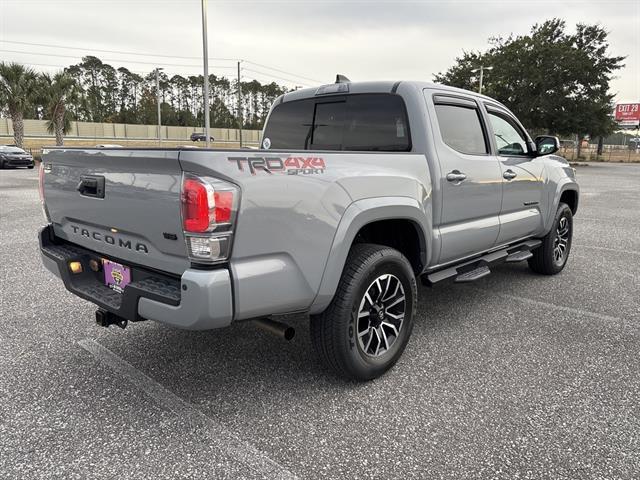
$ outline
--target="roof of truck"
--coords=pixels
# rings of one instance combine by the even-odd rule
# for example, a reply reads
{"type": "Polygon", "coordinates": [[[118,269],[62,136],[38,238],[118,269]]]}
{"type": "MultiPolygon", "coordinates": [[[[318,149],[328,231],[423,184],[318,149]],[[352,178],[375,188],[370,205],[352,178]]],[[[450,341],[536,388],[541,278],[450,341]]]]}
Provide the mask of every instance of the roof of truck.
{"type": "Polygon", "coordinates": [[[320,89],[337,89],[339,85],[347,85],[348,91],[342,92],[338,91],[327,93],[326,95],[333,94],[337,95],[341,94],[368,93],[395,93],[400,86],[409,85],[419,89],[431,88],[446,91],[453,93],[463,93],[495,102],[496,100],[476,92],[471,91],[430,82],[418,81],[364,81],[362,82],[348,82],[328,84],[289,92],[280,97],[276,102],[291,101],[315,97],[320,89]]]}

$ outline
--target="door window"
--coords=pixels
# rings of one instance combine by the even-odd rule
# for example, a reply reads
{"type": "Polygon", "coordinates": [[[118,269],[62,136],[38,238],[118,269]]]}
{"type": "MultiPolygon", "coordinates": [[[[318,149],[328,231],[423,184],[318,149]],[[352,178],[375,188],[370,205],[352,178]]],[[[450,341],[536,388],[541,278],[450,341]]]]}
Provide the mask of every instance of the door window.
{"type": "Polygon", "coordinates": [[[478,109],[459,105],[441,104],[436,104],[435,107],[438,121],[443,141],[449,146],[460,153],[482,155],[489,153],[478,109]]]}
{"type": "Polygon", "coordinates": [[[499,114],[489,111],[488,114],[493,131],[499,155],[509,156],[516,155],[526,155],[528,151],[526,139],[521,131],[506,118],[499,114]]]}

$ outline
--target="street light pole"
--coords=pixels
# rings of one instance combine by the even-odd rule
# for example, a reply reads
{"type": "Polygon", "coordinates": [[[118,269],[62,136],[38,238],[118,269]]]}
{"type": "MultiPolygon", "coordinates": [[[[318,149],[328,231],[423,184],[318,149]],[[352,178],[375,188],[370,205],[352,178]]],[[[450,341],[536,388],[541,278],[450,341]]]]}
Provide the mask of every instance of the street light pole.
{"type": "Polygon", "coordinates": [[[486,66],[486,67],[481,65],[480,67],[475,69],[471,70],[472,73],[480,72],[479,81],[479,88],[478,92],[482,95],[483,84],[484,70],[491,70],[494,68],[491,66],[486,66]]]}
{"type": "Polygon", "coordinates": [[[203,40],[204,82],[203,90],[205,130],[204,129],[206,146],[208,149],[210,145],[210,136],[209,132],[210,128],[209,107],[209,85],[208,62],[208,50],[207,27],[207,0],[202,0],[202,34],[203,40]]]}
{"type": "Polygon", "coordinates": [[[243,121],[242,102],[241,76],[241,66],[240,68],[241,61],[237,61],[237,77],[238,111],[239,135],[239,147],[242,148],[243,141],[242,134],[243,121]]]}
{"type": "Polygon", "coordinates": [[[156,81],[156,85],[157,107],[157,117],[158,125],[157,130],[158,140],[158,144],[160,147],[162,143],[161,128],[161,100],[160,93],[159,72],[164,69],[158,67],[155,69],[156,81]]]}

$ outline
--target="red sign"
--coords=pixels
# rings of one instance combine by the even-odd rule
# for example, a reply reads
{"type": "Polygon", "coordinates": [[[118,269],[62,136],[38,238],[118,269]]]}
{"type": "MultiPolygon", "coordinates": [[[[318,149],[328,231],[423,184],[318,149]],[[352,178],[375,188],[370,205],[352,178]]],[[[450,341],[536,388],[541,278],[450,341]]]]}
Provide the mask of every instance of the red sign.
{"type": "Polygon", "coordinates": [[[630,124],[637,125],[640,121],[640,103],[634,103],[632,104],[620,104],[616,105],[615,116],[615,120],[622,125],[626,124],[630,124]]]}

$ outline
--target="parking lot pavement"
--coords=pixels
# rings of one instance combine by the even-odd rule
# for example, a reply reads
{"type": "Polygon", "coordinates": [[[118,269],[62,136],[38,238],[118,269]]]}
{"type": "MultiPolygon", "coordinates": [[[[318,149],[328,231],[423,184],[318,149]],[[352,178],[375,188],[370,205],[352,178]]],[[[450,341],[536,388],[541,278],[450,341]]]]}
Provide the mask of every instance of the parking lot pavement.
{"type": "Polygon", "coordinates": [[[448,285],[421,289],[418,316],[410,344],[397,366],[383,378],[364,384],[346,383],[326,372],[312,356],[306,317],[293,318],[299,334],[287,344],[245,323],[211,332],[185,332],[146,321],[123,330],[95,327],[92,305],[73,296],[41,266],[35,232],[43,222],[38,200],[36,172],[24,170],[0,171],[0,478],[453,478],[640,478],[640,165],[595,164],[577,170],[582,192],[570,262],[562,274],[551,278],[534,275],[522,264],[500,266],[491,276],[469,285],[448,285]]]}

